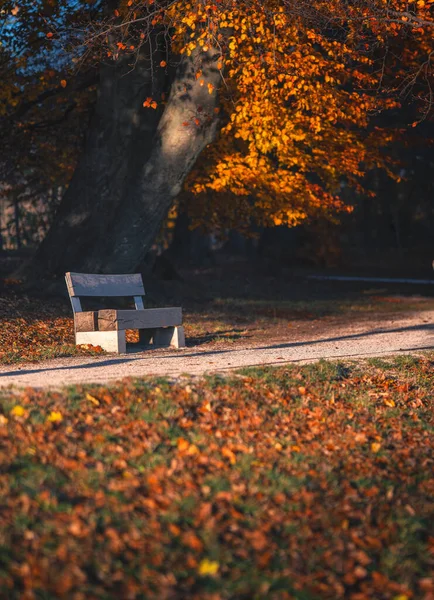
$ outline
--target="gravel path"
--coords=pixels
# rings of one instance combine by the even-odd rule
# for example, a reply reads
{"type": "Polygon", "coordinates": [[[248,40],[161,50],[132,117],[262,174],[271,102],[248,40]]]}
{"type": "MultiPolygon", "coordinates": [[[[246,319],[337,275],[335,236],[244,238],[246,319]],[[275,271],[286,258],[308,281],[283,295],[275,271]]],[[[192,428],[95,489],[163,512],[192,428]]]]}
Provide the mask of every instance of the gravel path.
{"type": "Polygon", "coordinates": [[[41,388],[81,383],[105,383],[128,377],[140,377],[149,375],[176,376],[185,374],[198,375],[214,372],[222,372],[249,366],[276,365],[294,362],[310,362],[322,359],[334,359],[381,356],[434,349],[434,311],[426,311],[400,317],[386,318],[382,321],[354,323],[315,333],[315,325],[310,325],[310,330],[299,331],[296,336],[288,332],[288,339],[252,347],[230,344],[223,346],[199,346],[179,350],[157,349],[140,352],[132,352],[126,355],[108,355],[96,357],[58,359],[42,363],[3,367],[0,373],[0,386],[36,387],[41,388]]]}

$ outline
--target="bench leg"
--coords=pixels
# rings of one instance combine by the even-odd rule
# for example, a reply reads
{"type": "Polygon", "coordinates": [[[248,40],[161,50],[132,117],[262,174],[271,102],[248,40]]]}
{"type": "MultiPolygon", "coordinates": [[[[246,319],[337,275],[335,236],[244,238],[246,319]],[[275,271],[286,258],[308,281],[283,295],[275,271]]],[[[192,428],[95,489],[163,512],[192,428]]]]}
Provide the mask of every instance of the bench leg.
{"type": "Polygon", "coordinates": [[[176,326],[178,327],[174,327],[174,331],[171,343],[171,345],[177,348],[184,348],[185,346],[185,340],[184,327],[182,326],[176,326]]]}
{"type": "Polygon", "coordinates": [[[126,338],[125,331],[95,331],[93,332],[76,332],[76,344],[90,344],[101,347],[108,352],[114,352],[122,354],[126,353],[126,338]]]}
{"type": "Polygon", "coordinates": [[[178,348],[185,347],[185,340],[184,329],[181,325],[176,327],[170,327],[160,328],[156,329],[153,337],[155,345],[164,347],[171,346],[178,348]]]}

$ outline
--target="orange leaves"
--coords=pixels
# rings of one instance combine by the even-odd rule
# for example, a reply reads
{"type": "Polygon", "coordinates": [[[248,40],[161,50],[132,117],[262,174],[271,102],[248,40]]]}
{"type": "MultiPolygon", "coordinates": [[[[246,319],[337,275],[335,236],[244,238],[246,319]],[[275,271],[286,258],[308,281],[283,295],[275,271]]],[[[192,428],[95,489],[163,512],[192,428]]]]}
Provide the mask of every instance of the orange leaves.
{"type": "MultiPolygon", "coordinates": [[[[364,135],[371,113],[388,107],[388,101],[369,91],[378,88],[378,73],[372,69],[370,60],[349,35],[347,42],[341,42],[324,35],[321,28],[289,12],[278,3],[280,10],[267,12],[259,1],[247,5],[242,2],[222,7],[216,13],[187,2],[183,16],[173,10],[173,20],[178,18],[180,34],[178,40],[185,39],[184,51],[188,54],[199,48],[206,48],[216,31],[220,31],[222,54],[217,60],[217,69],[227,65],[221,97],[228,120],[216,147],[209,149],[191,177],[189,187],[198,197],[190,202],[197,203],[198,224],[208,220],[199,196],[205,192],[214,200],[212,211],[214,222],[239,224],[245,196],[251,196],[256,200],[251,205],[251,215],[264,224],[297,225],[312,214],[329,216],[336,212],[350,210],[335,194],[343,177],[359,191],[364,169],[373,158],[377,166],[386,164],[379,147],[386,144],[385,138],[375,145],[364,135]],[[222,198],[223,194],[231,194],[232,214],[222,198]],[[308,182],[311,172],[321,182],[315,187],[308,182]]],[[[320,6],[331,14],[339,14],[339,2],[320,6]]],[[[201,86],[207,85],[203,72],[199,69],[195,75],[201,86]]],[[[211,95],[214,91],[212,84],[208,90],[211,95]]]]}
{"type": "Polygon", "coordinates": [[[260,552],[266,549],[269,544],[268,540],[265,534],[260,530],[255,531],[246,533],[246,537],[249,542],[254,550],[260,552]]]}
{"type": "Polygon", "coordinates": [[[181,455],[189,456],[193,456],[199,454],[199,450],[197,446],[193,444],[191,444],[186,440],[183,438],[179,438],[177,441],[177,446],[178,450],[181,455]]]}
{"type": "Polygon", "coordinates": [[[181,542],[187,547],[196,552],[201,552],[203,548],[203,544],[199,538],[191,530],[181,536],[181,542]]]}
{"type": "Polygon", "coordinates": [[[381,448],[381,444],[377,442],[373,442],[371,445],[371,450],[373,453],[377,453],[379,452],[381,448]]]}
{"type": "Polygon", "coordinates": [[[9,364],[24,360],[30,361],[53,358],[60,356],[87,355],[97,355],[104,352],[101,347],[86,346],[76,347],[74,341],[74,328],[70,308],[57,302],[52,303],[45,300],[33,299],[31,306],[26,306],[23,312],[23,298],[12,292],[3,291],[1,304],[2,312],[2,328],[0,332],[0,363],[9,364]]]}
{"type": "Polygon", "coordinates": [[[76,595],[85,588],[88,596],[127,597],[205,597],[217,586],[221,597],[230,597],[240,585],[246,598],[288,588],[296,581],[298,596],[333,598],[416,598],[433,592],[433,578],[420,575],[429,572],[433,543],[429,533],[433,485],[432,468],[433,380],[432,358],[416,358],[414,366],[396,365],[384,379],[371,365],[351,366],[346,373],[332,363],[306,367],[290,366],[215,380],[129,380],[109,388],[99,386],[47,392],[36,390],[2,395],[1,431],[4,510],[0,514],[3,545],[10,559],[2,571],[9,590],[56,597],[76,595]],[[387,391],[397,405],[393,411],[378,400],[379,394],[387,391]],[[407,562],[408,544],[412,544],[412,560],[407,562]],[[98,556],[97,572],[89,571],[98,556]],[[89,413],[97,413],[98,419],[88,419],[89,413]],[[300,388],[307,390],[300,403],[300,388]],[[63,417],[47,420],[58,412],[63,417]]]}
{"type": "Polygon", "coordinates": [[[148,97],[143,103],[143,107],[148,108],[157,109],[158,105],[157,102],[152,99],[152,97],[148,97]]]}
{"type": "Polygon", "coordinates": [[[67,81],[64,79],[63,78],[60,82],[60,84],[62,88],[66,88],[67,84],[67,81]]]}
{"type": "Polygon", "coordinates": [[[228,447],[224,446],[221,451],[222,455],[223,456],[228,459],[231,465],[234,465],[236,462],[236,456],[232,450],[228,447]]]}

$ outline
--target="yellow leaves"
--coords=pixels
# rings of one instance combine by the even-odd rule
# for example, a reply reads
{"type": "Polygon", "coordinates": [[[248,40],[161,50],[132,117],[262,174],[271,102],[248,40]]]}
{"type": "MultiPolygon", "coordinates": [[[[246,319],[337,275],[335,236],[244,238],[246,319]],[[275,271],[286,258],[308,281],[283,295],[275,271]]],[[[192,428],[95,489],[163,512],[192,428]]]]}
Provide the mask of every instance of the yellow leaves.
{"type": "Polygon", "coordinates": [[[214,576],[218,573],[219,569],[219,563],[215,561],[211,561],[208,559],[203,559],[200,563],[198,567],[198,571],[199,575],[204,576],[214,576]]]}
{"type": "Polygon", "coordinates": [[[229,460],[230,464],[234,465],[236,462],[236,456],[233,451],[229,448],[225,446],[221,450],[222,455],[229,460]]]}
{"type": "Polygon", "coordinates": [[[86,399],[96,406],[98,406],[100,405],[100,401],[96,398],[90,394],[88,393],[85,394],[86,399]]]}
{"type": "MultiPolygon", "coordinates": [[[[215,85],[207,80],[201,67],[202,52],[216,50],[215,66],[220,70],[226,65],[227,71],[220,95],[226,122],[216,146],[209,149],[190,180],[189,187],[198,196],[205,193],[229,194],[233,201],[231,210],[223,199],[214,202],[213,221],[232,216],[243,205],[244,197],[251,196],[250,213],[244,208],[246,218],[253,213],[256,221],[268,225],[293,225],[301,223],[308,215],[348,210],[337,194],[340,179],[344,178],[354,186],[363,174],[361,166],[367,157],[379,156],[378,149],[363,143],[359,132],[365,128],[380,100],[368,91],[377,87],[377,75],[369,66],[370,60],[353,46],[350,38],[345,42],[324,36],[319,29],[288,13],[282,3],[276,2],[268,12],[259,0],[248,3],[240,2],[191,2],[173,3],[161,18],[175,30],[173,41],[177,51],[190,55],[195,52],[198,59],[194,78],[211,95],[216,93],[215,85]],[[315,186],[309,183],[314,172],[319,183],[315,186]]],[[[204,120],[196,114],[185,120],[182,127],[203,126],[204,120]]],[[[144,108],[157,109],[157,102],[148,97],[143,104],[144,108]]],[[[163,68],[168,65],[164,59],[159,64],[163,68]]],[[[418,6],[422,8],[427,3],[419,0],[418,6]]],[[[203,201],[199,197],[191,203],[203,201]]],[[[197,225],[204,221],[199,216],[197,225]]]]}
{"type": "Polygon", "coordinates": [[[377,442],[375,442],[371,444],[371,450],[373,453],[377,453],[379,452],[381,448],[381,444],[377,442]]]}
{"type": "Polygon", "coordinates": [[[19,405],[15,405],[10,412],[10,413],[12,416],[21,417],[25,415],[26,411],[23,406],[19,405]]]}
{"type": "Polygon", "coordinates": [[[63,419],[62,413],[57,411],[51,411],[47,418],[48,423],[49,422],[50,422],[54,423],[62,421],[63,419]]]}

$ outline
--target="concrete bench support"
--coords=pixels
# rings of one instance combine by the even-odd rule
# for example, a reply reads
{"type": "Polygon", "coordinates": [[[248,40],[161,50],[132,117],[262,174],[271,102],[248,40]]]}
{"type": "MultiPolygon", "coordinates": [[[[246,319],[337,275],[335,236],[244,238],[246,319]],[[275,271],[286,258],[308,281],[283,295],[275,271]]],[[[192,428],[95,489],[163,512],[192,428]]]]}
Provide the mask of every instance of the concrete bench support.
{"type": "Polygon", "coordinates": [[[185,347],[185,342],[184,329],[181,325],[176,327],[160,328],[156,329],[153,337],[154,345],[162,347],[171,346],[176,348],[185,347]]]}
{"type": "Polygon", "coordinates": [[[94,346],[99,346],[108,352],[113,352],[121,354],[126,353],[126,336],[125,331],[94,331],[90,332],[76,332],[76,345],[85,344],[91,344],[94,346]]]}

